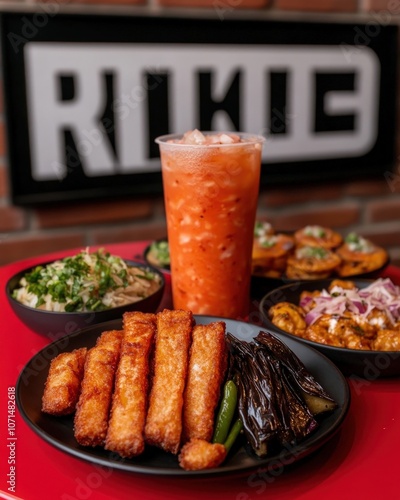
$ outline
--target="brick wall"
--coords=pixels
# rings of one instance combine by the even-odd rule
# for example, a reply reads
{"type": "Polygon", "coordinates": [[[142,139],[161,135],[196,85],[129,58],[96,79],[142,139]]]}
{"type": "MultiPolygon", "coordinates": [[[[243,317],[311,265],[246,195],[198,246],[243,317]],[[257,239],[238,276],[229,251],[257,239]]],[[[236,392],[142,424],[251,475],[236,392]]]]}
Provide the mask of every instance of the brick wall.
{"type": "MultiPolygon", "coordinates": [[[[61,203],[39,208],[23,208],[11,205],[2,116],[2,100],[0,94],[0,265],[16,260],[39,254],[63,249],[103,243],[156,238],[165,235],[165,221],[162,197],[137,199],[122,198],[112,201],[96,201],[81,203],[61,203]]],[[[307,224],[322,224],[335,228],[344,233],[355,230],[389,249],[393,262],[400,265],[400,163],[380,179],[302,186],[290,186],[270,188],[261,193],[259,201],[259,215],[268,217],[275,226],[284,230],[292,230],[307,224]]],[[[298,16],[305,20],[312,17],[327,21],[350,16],[356,22],[369,16],[376,21],[385,23],[400,20],[400,0],[43,0],[57,4],[57,8],[89,12],[108,11],[113,12],[152,8],[160,6],[160,14],[172,7],[204,9],[224,8],[229,11],[250,9],[252,14],[262,10],[275,19],[283,19],[298,16]]],[[[0,0],[0,7],[37,5],[41,9],[39,0],[0,0]]]]}

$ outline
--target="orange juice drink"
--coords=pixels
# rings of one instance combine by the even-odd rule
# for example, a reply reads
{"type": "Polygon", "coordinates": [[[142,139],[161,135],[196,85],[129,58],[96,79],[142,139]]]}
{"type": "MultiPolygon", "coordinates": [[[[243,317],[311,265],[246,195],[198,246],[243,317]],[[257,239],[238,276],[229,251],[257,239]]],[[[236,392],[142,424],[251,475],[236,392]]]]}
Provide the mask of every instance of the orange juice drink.
{"type": "Polygon", "coordinates": [[[250,302],[251,261],[254,227],[257,207],[263,138],[249,134],[203,133],[196,130],[187,133],[183,136],[162,136],[156,140],[160,147],[165,205],[170,252],[172,291],[174,308],[190,310],[194,313],[233,318],[243,318],[248,314],[250,302]]]}

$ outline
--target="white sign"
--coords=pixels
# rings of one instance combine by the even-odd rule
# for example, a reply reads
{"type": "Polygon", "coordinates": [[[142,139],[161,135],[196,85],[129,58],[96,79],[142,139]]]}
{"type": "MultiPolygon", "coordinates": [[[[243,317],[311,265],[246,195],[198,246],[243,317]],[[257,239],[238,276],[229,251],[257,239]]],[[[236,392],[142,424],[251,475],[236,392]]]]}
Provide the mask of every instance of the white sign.
{"type": "MultiPolygon", "coordinates": [[[[159,169],[159,160],[148,158],[148,110],[146,102],[152,89],[146,82],[145,74],[155,75],[153,85],[157,85],[157,74],[168,74],[168,100],[159,110],[159,114],[168,113],[171,133],[182,132],[197,127],[199,110],[202,104],[198,91],[199,73],[212,72],[212,98],[216,101],[223,99],[235,75],[240,75],[240,91],[239,110],[242,131],[266,135],[268,139],[264,152],[263,163],[271,163],[359,156],[365,154],[373,148],[378,134],[380,64],[375,52],[367,47],[354,47],[350,58],[341,46],[309,46],[138,44],[93,44],[28,42],[24,48],[32,170],[32,177],[38,181],[64,178],[67,173],[66,157],[62,131],[67,128],[71,130],[85,174],[89,177],[155,171],[159,169]],[[315,96],[315,74],[328,73],[354,73],[354,91],[333,90],[325,93],[323,104],[325,114],[331,116],[347,114],[354,115],[354,130],[314,132],[315,96]],[[271,104],[267,99],[270,72],[287,72],[287,103],[285,112],[288,125],[286,134],[270,135],[271,104]],[[113,74],[113,98],[112,107],[114,115],[115,152],[99,119],[105,104],[104,73],[113,74]],[[74,96],[70,99],[60,100],[60,78],[63,74],[72,77],[74,84],[74,96]]],[[[212,129],[232,130],[232,122],[227,111],[217,110],[213,116],[212,129]]]]}

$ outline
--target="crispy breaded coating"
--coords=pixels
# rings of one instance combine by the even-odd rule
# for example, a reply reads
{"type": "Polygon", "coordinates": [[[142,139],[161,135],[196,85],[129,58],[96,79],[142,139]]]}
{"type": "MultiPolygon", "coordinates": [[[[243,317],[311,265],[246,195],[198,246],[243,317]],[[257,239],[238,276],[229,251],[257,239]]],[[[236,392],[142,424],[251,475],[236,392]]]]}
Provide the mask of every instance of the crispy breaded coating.
{"type": "Polygon", "coordinates": [[[75,410],[78,401],[81,388],[81,382],[83,377],[85,360],[87,352],[86,348],[75,349],[71,352],[62,353],[55,357],[51,362],[49,372],[46,380],[44,392],[42,399],[42,411],[49,414],[57,416],[72,414],[75,410]]]}
{"type": "Polygon", "coordinates": [[[123,331],[116,330],[103,333],[95,345],[87,354],[81,392],[77,406],[74,423],[74,431],[75,437],[79,444],[86,446],[94,446],[103,445],[106,435],[108,424],[109,413],[116,369],[119,358],[121,341],[123,335],[123,331]]]}
{"type": "Polygon", "coordinates": [[[202,470],[217,467],[225,460],[227,453],[225,446],[218,443],[211,443],[200,439],[194,438],[185,444],[182,448],[179,455],[179,463],[182,468],[186,470],[202,470]]]}
{"type": "Polygon", "coordinates": [[[221,387],[225,374],[227,362],[227,351],[225,337],[225,323],[221,321],[211,323],[207,325],[196,325],[193,330],[192,337],[192,343],[190,351],[189,366],[184,398],[183,421],[183,442],[189,441],[192,437],[210,441],[212,437],[214,426],[215,410],[219,400],[221,387]]]}
{"type": "Polygon", "coordinates": [[[148,396],[149,358],[156,330],[156,315],[150,313],[130,312],[123,315],[124,335],[121,346],[121,355],[116,375],[114,392],[112,402],[111,412],[105,445],[106,449],[116,452],[123,457],[133,457],[143,452],[145,446],[143,434],[146,416],[148,396]]]}
{"type": "Polygon", "coordinates": [[[153,382],[150,396],[149,405],[145,428],[145,442],[159,447],[175,454],[179,451],[182,431],[182,419],[183,397],[188,364],[189,350],[193,321],[192,312],[180,310],[165,310],[157,314],[157,330],[155,350],[155,361],[153,382]]]}

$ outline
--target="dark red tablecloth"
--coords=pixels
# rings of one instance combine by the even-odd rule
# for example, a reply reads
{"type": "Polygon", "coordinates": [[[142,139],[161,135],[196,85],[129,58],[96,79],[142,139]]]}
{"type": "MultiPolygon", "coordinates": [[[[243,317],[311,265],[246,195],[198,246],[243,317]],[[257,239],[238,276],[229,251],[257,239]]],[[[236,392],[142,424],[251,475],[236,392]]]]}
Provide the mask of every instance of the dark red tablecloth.
{"type": "MultiPolygon", "coordinates": [[[[21,369],[34,354],[49,342],[46,338],[30,330],[15,316],[7,302],[4,289],[7,280],[16,272],[30,265],[73,253],[65,251],[14,263],[0,268],[1,353],[0,374],[1,396],[1,460],[0,497],[30,500],[86,500],[144,499],[165,500],[171,499],[242,500],[267,498],[283,500],[287,499],[328,500],[332,499],[375,498],[395,499],[399,498],[400,400],[400,379],[372,380],[368,381],[355,378],[348,379],[352,398],[350,410],[339,432],[327,443],[311,456],[277,471],[274,475],[255,470],[249,473],[204,479],[179,477],[151,476],[123,472],[94,465],[71,456],[53,447],[34,433],[16,412],[15,435],[12,441],[8,439],[8,393],[14,388],[21,369]],[[7,461],[15,459],[15,492],[9,491],[8,476],[11,464],[7,461]],[[15,442],[15,450],[10,454],[9,442],[15,442]]],[[[108,250],[125,258],[133,258],[141,254],[147,242],[106,245],[108,250]]],[[[391,266],[384,272],[400,285],[400,270],[391,266]]],[[[168,283],[162,306],[170,307],[170,289],[168,283]]]]}

